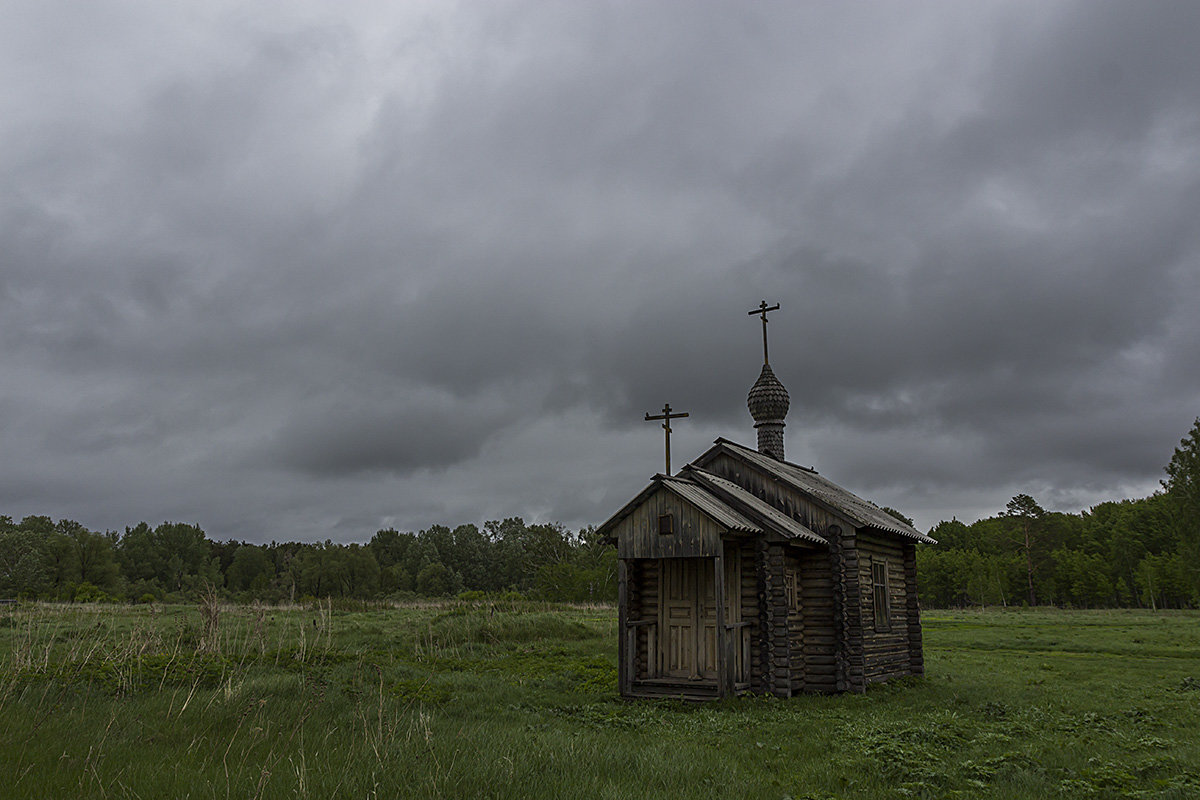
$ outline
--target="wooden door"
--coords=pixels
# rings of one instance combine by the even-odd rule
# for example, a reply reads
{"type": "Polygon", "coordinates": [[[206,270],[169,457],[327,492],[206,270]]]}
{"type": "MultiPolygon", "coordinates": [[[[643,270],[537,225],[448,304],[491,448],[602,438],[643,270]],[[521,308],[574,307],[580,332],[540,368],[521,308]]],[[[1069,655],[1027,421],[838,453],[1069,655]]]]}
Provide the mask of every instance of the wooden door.
{"type": "Polygon", "coordinates": [[[662,676],[695,680],[716,678],[716,636],[715,589],[712,559],[663,559],[660,563],[660,634],[659,672],[662,676]]]}

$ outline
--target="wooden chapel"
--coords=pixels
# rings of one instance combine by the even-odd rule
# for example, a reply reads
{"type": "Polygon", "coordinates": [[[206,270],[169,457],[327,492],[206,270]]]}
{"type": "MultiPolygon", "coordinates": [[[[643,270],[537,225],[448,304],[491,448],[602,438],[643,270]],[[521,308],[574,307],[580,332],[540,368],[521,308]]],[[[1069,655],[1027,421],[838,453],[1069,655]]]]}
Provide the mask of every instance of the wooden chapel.
{"type": "Polygon", "coordinates": [[[766,341],[767,307],[765,301],[756,312],[763,322],[764,365],[747,401],[757,432],[757,450],[719,437],[711,448],[676,473],[669,466],[670,420],[684,415],[665,408],[662,416],[668,439],[667,473],[655,475],[648,486],[598,528],[618,550],[620,694],[630,698],[673,697],[705,699],[750,692],[787,696],[803,692],[865,691],[867,683],[924,672],[915,557],[917,543],[936,543],[931,538],[810,469],[784,460],[783,431],[790,398],[768,363],[766,341]]]}

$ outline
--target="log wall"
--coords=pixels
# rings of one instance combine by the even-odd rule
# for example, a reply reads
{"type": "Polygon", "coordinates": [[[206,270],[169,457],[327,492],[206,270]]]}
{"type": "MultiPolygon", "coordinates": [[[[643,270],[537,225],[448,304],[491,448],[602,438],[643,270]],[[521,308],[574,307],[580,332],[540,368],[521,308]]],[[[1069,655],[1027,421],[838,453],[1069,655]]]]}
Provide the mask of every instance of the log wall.
{"type": "Polygon", "coordinates": [[[911,542],[902,543],[907,615],[906,621],[909,651],[910,675],[924,675],[922,632],[920,620],[919,597],[917,585],[916,544],[911,542]]]}
{"type": "Polygon", "coordinates": [[[863,618],[861,605],[862,601],[862,583],[860,579],[858,543],[855,528],[844,529],[836,525],[829,530],[835,587],[835,629],[837,633],[837,643],[838,691],[864,692],[866,688],[863,618]]]}
{"type": "Polygon", "coordinates": [[[754,541],[748,537],[736,541],[732,546],[737,548],[740,555],[740,607],[741,613],[740,622],[745,623],[745,627],[737,631],[737,646],[741,648],[743,668],[742,674],[737,677],[738,682],[748,682],[752,691],[754,687],[754,673],[761,657],[761,646],[759,632],[759,592],[754,541]]]}
{"type": "Polygon", "coordinates": [[[764,601],[766,622],[764,640],[767,658],[763,659],[765,691],[780,697],[790,696],[791,692],[790,670],[791,671],[787,597],[785,582],[786,576],[784,546],[780,544],[764,544],[765,554],[766,591],[764,601]]]}
{"type": "Polygon", "coordinates": [[[834,582],[829,551],[805,551],[796,557],[800,571],[801,585],[801,601],[803,608],[803,656],[802,689],[806,692],[831,693],[837,691],[836,678],[836,657],[837,637],[834,615],[834,582]]]}
{"type": "Polygon", "coordinates": [[[630,560],[630,576],[628,592],[630,599],[630,610],[628,616],[631,621],[650,620],[653,624],[640,626],[636,633],[635,679],[656,677],[658,673],[657,642],[658,637],[657,622],[659,611],[659,561],[651,559],[630,560]]]}
{"type": "Polygon", "coordinates": [[[803,691],[806,667],[804,650],[807,609],[805,605],[799,552],[792,548],[785,548],[784,559],[785,592],[787,603],[788,654],[789,672],[789,694],[794,695],[803,691]]]}
{"type": "MultiPolygon", "coordinates": [[[[910,603],[910,580],[915,584],[915,548],[911,545],[906,546],[914,552],[912,575],[906,569],[905,544],[895,538],[876,535],[860,534],[857,538],[859,561],[858,577],[862,587],[860,609],[862,624],[866,679],[872,682],[913,674],[910,619],[916,610],[910,603]],[[888,610],[886,621],[879,625],[875,612],[873,564],[885,564],[887,578],[888,610]]],[[[919,641],[919,620],[917,634],[919,641]]]]}
{"type": "Polygon", "coordinates": [[[771,622],[770,605],[768,599],[770,595],[770,577],[766,542],[760,538],[753,542],[753,562],[755,573],[755,597],[754,608],[756,615],[756,624],[753,640],[753,658],[750,677],[750,690],[757,693],[769,693],[771,689],[771,643],[770,630],[771,622]]]}

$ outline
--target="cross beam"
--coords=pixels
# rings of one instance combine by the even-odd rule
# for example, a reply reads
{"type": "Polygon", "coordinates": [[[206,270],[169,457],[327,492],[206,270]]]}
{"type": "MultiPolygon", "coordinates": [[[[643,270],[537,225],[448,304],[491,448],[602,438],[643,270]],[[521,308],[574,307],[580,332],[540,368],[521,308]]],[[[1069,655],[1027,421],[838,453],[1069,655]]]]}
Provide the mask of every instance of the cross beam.
{"type": "Polygon", "coordinates": [[[668,404],[664,404],[663,413],[659,415],[652,415],[647,412],[645,416],[645,421],[650,421],[663,420],[662,428],[665,430],[665,457],[666,469],[665,474],[669,476],[672,474],[671,469],[670,436],[672,430],[670,426],[671,419],[685,418],[689,416],[689,412],[673,412],[668,404]]]}
{"type": "Polygon", "coordinates": [[[767,313],[780,309],[779,303],[769,307],[764,299],[760,304],[759,308],[748,312],[750,316],[757,315],[761,315],[762,324],[764,355],[764,365],[769,364],[768,353],[767,330],[767,313]]]}

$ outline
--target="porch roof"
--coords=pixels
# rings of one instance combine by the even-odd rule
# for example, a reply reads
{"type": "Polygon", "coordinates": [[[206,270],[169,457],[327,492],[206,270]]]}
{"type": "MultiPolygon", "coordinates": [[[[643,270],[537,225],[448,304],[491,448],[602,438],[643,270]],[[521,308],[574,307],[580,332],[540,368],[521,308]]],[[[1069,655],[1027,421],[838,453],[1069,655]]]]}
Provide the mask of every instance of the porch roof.
{"type": "Polygon", "coordinates": [[[738,507],[742,512],[758,521],[785,538],[802,540],[827,546],[826,539],[736,484],[721,477],[696,467],[684,467],[682,473],[707,489],[714,492],[738,507]]]}
{"type": "Polygon", "coordinates": [[[656,474],[649,485],[611,517],[597,528],[597,533],[610,540],[612,532],[620,522],[630,515],[658,489],[662,488],[672,493],[724,528],[732,532],[752,534],[763,532],[762,527],[751,520],[698,484],[685,478],[656,474]]]}

